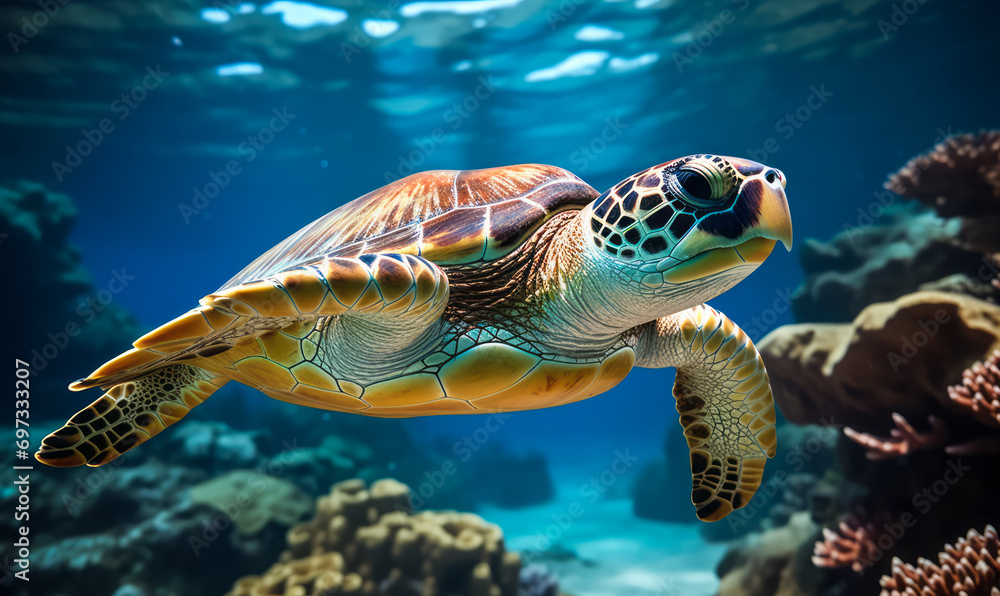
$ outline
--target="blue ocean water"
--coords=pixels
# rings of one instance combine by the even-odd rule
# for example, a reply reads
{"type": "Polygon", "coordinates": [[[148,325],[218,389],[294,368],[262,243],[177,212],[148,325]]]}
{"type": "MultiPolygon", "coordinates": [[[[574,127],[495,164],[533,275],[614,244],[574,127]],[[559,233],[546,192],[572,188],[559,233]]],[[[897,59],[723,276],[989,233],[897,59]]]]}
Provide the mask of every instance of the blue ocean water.
{"type": "MultiPolygon", "coordinates": [[[[340,28],[295,23],[293,2],[282,15],[253,10],[204,9],[205,25],[170,28],[144,41],[129,58],[139,84],[149,64],[166,71],[163,86],[186,77],[187,93],[150,91],[122,121],[113,108],[79,120],[94,126],[97,117],[110,117],[117,127],[83,164],[56,183],[49,161],[64,159],[62,144],[78,142],[82,133],[67,126],[46,145],[34,141],[30,171],[77,199],[81,214],[73,235],[99,284],[119,268],[136,277],[116,300],[150,328],[186,310],[262,252],[327,211],[403,175],[429,169],[464,169],[535,162],[567,167],[600,191],[651,165],[696,152],[745,156],[784,170],[797,239],[826,237],[860,221],[889,172],[945,135],[995,125],[996,82],[984,61],[995,52],[991,3],[924,3],[911,15],[892,2],[573,3],[567,2],[429,3],[352,9],[340,28]],[[211,193],[232,159],[240,169],[204,208],[195,190],[211,193]],[[237,27],[270,31],[271,39],[241,38],[237,27]],[[288,114],[282,130],[267,134],[276,110],[288,114]],[[260,65],[226,75],[222,67],[240,63],[260,65]]],[[[516,414],[505,438],[520,448],[541,450],[569,464],[600,460],[617,448],[660,449],[665,425],[674,424],[670,371],[637,370],[611,393],[570,407],[516,414]]],[[[758,337],[790,319],[786,298],[802,279],[794,256],[776,251],[759,271],[713,304],[758,337]]],[[[413,422],[428,433],[462,433],[480,423],[476,419],[440,418],[413,422]]],[[[82,373],[101,363],[81,363],[82,373]]]]}
{"type": "MultiPolygon", "coordinates": [[[[80,211],[72,236],[99,290],[124,276],[128,283],[113,298],[148,330],[190,308],[260,254],[314,219],[369,191],[417,170],[477,168],[535,162],[567,167],[600,191],[649,166],[696,152],[743,156],[783,170],[797,239],[790,255],[778,249],[754,275],[711,303],[757,338],[792,320],[788,298],[803,278],[796,256],[804,238],[827,238],[849,226],[867,226],[888,173],[948,135],[998,126],[996,2],[923,0],[753,0],[675,1],[503,0],[231,3],[149,2],[113,17],[108,3],[98,2],[93,19],[67,6],[8,56],[2,176],[32,179],[73,197],[80,211]],[[78,160],[71,153],[88,141],[92,149],[78,160]]],[[[626,452],[646,461],[662,456],[667,429],[670,453],[686,457],[670,392],[673,371],[638,369],[608,394],[565,407],[511,414],[488,438],[515,451],[544,453],[563,492],[576,490],[626,452]]],[[[257,392],[231,384],[191,416],[225,421],[237,402],[241,424],[267,426],[283,415],[349,423],[353,415],[281,408],[257,392]]],[[[485,428],[480,416],[411,419],[406,425],[421,445],[457,444],[485,428]]],[[[78,394],[45,396],[71,414],[81,403],[78,394]]],[[[82,377],[110,355],[76,363],[82,377]]],[[[13,32],[19,28],[19,14],[8,21],[13,32]]]]}

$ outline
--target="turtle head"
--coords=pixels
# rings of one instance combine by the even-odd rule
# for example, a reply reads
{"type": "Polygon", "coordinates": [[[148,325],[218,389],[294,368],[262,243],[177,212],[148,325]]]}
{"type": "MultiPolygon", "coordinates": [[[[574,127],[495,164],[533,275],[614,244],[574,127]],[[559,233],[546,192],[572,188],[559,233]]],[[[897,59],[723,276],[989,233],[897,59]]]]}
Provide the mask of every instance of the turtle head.
{"type": "Polygon", "coordinates": [[[780,171],[749,160],[711,155],[694,155],[658,165],[630,177],[601,195],[593,204],[588,228],[591,233],[590,242],[602,255],[633,271],[633,277],[649,288],[692,282],[739,267],[744,276],[765,260],[778,240],[790,250],[792,239],[791,219],[784,189],[787,180],[780,171]]]}

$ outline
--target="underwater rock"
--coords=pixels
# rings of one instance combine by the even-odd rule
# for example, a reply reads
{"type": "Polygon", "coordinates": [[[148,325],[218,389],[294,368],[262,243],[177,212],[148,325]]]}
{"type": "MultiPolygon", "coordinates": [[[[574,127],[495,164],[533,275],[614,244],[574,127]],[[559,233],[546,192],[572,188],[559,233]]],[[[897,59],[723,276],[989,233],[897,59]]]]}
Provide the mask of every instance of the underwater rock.
{"type": "Polygon", "coordinates": [[[1000,306],[956,294],[917,292],[892,301],[868,306],[851,324],[799,324],[782,326],[757,343],[769,373],[776,403],[786,419],[797,424],[821,423],[847,425],[866,431],[887,431],[888,412],[898,412],[906,416],[934,414],[944,418],[969,419],[967,410],[948,398],[946,387],[962,379],[962,370],[1000,346],[1000,306]]]}
{"type": "Polygon", "coordinates": [[[788,476],[785,488],[780,494],[780,501],[772,507],[768,515],[768,521],[771,527],[779,527],[787,524],[795,513],[803,511],[809,511],[812,500],[811,495],[813,489],[818,483],[818,478],[811,474],[793,474],[788,476]]]}
{"type": "Polygon", "coordinates": [[[368,488],[360,478],[335,484],[328,495],[318,499],[316,517],[311,521],[294,527],[288,534],[288,548],[276,563],[262,575],[240,578],[233,586],[229,596],[250,596],[282,594],[309,596],[335,591],[346,594],[367,594],[384,593],[419,596],[462,594],[473,596],[516,596],[519,590],[521,562],[518,554],[505,551],[502,530],[475,515],[450,512],[423,512],[412,515],[410,490],[404,484],[389,479],[377,481],[368,488]]]}
{"type": "MultiPolygon", "coordinates": [[[[235,579],[261,568],[274,561],[282,550],[281,539],[293,523],[273,511],[267,511],[268,524],[250,537],[237,529],[254,514],[260,486],[267,488],[261,495],[265,501],[273,500],[277,478],[262,476],[247,484],[245,493],[232,492],[228,508],[221,509],[201,503],[191,497],[191,488],[204,484],[209,477],[204,469],[166,464],[154,459],[144,461],[140,466],[124,458],[98,469],[80,468],[44,476],[44,481],[31,484],[32,541],[30,594],[79,594],[81,582],[86,582],[87,594],[141,594],[145,596],[215,596],[227,590],[235,579]]],[[[18,522],[11,516],[0,524],[0,560],[13,560],[8,545],[14,544],[18,522]]],[[[16,490],[0,492],[0,505],[13,511],[17,498],[16,490]]],[[[15,465],[12,452],[0,464],[15,465]]],[[[305,498],[305,511],[311,510],[313,500],[305,498]]]]}
{"type": "Polygon", "coordinates": [[[970,529],[964,538],[960,537],[954,545],[946,544],[943,552],[938,553],[938,565],[925,558],[920,558],[916,567],[895,558],[892,563],[892,574],[881,578],[882,596],[987,596],[1000,593],[1000,541],[993,526],[988,524],[982,534],[970,529]]]}
{"type": "MultiPolygon", "coordinates": [[[[132,316],[113,301],[116,294],[126,288],[131,275],[125,270],[110,271],[98,282],[105,287],[96,290],[94,279],[83,265],[79,249],[68,242],[77,214],[77,208],[69,196],[49,190],[43,185],[23,180],[0,186],[0,240],[5,251],[16,256],[18,285],[31,291],[2,292],[0,306],[8,313],[45,313],[45,316],[14,316],[7,319],[6,330],[11,352],[30,362],[33,375],[31,383],[35,394],[65,395],[67,382],[80,376],[80,363],[97,363],[115,354],[143,332],[132,316]]],[[[33,401],[32,414],[40,418],[54,414],[61,401],[53,399],[33,401]]]]}
{"type": "Polygon", "coordinates": [[[221,513],[229,515],[238,533],[245,536],[254,536],[272,522],[285,526],[293,526],[312,510],[312,501],[307,494],[292,483],[264,474],[247,470],[235,470],[224,475],[199,484],[190,489],[192,502],[207,505],[221,513]]]}
{"type": "Polygon", "coordinates": [[[154,443],[156,447],[146,451],[155,451],[158,456],[167,461],[188,466],[202,467],[216,471],[257,467],[270,453],[268,432],[264,430],[241,431],[231,428],[225,422],[193,420],[181,426],[166,437],[166,441],[154,443]]]}
{"type": "MultiPolygon", "coordinates": [[[[922,291],[944,292],[961,294],[982,300],[996,302],[997,289],[1000,289],[1000,280],[993,278],[989,284],[983,282],[988,278],[988,272],[982,269],[980,277],[976,278],[961,273],[949,275],[936,280],[918,285],[917,290],[922,291]]],[[[1000,253],[983,261],[991,273],[1000,270],[1000,253]]]]}
{"type": "Polygon", "coordinates": [[[548,571],[546,567],[536,564],[531,564],[521,569],[519,576],[519,583],[518,596],[558,596],[561,594],[559,587],[558,577],[548,571]]]}
{"type": "Polygon", "coordinates": [[[748,538],[733,548],[724,556],[717,569],[720,581],[718,596],[803,596],[819,592],[811,589],[817,582],[814,576],[822,576],[824,572],[801,564],[803,558],[808,559],[809,542],[818,533],[818,527],[810,520],[808,512],[801,512],[793,515],[788,524],[748,538]]]}
{"type": "Polygon", "coordinates": [[[879,224],[849,229],[834,236],[828,243],[806,238],[799,259],[807,278],[792,296],[792,308],[797,320],[817,322],[849,322],[869,304],[891,300],[929,284],[940,284],[943,278],[959,274],[972,290],[984,297],[994,297],[995,291],[991,284],[977,281],[984,266],[982,253],[963,246],[957,239],[962,227],[959,220],[944,220],[924,210],[908,207],[889,211],[879,224]]]}
{"type": "Polygon", "coordinates": [[[387,466],[385,461],[381,466],[376,464],[372,448],[366,444],[351,438],[347,438],[336,434],[325,437],[318,446],[306,447],[290,452],[287,457],[281,458],[281,462],[289,479],[314,497],[319,496],[334,483],[356,477],[368,480],[384,471],[387,466]]]}

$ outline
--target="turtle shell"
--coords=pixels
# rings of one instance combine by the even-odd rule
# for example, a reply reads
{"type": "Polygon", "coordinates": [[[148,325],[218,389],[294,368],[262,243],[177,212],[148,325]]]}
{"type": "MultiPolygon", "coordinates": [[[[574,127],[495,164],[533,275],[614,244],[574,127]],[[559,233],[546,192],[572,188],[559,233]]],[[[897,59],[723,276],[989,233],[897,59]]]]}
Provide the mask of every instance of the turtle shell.
{"type": "Polygon", "coordinates": [[[557,212],[582,209],[600,194],[569,171],[554,166],[526,164],[478,170],[437,170],[411,175],[365,195],[333,211],[303,228],[258,258],[225,284],[220,290],[261,279],[288,269],[332,256],[348,257],[387,252],[417,255],[440,265],[468,264],[495,260],[511,252],[557,212]]]}
{"type": "MultiPolygon", "coordinates": [[[[396,181],[345,205],[310,224],[261,256],[219,289],[216,293],[331,257],[353,257],[364,254],[392,253],[417,255],[441,265],[467,264],[498,259],[514,250],[557,212],[581,209],[598,197],[597,191],[566,170],[551,166],[530,164],[478,170],[424,172],[396,181]]],[[[160,327],[134,342],[135,348],[106,363],[87,378],[71,384],[71,389],[79,390],[98,385],[107,387],[140,376],[166,362],[189,358],[196,352],[205,357],[205,349],[227,350],[232,343],[259,336],[277,327],[263,320],[241,322],[238,331],[227,327],[235,315],[217,312],[203,301],[203,305],[160,327]],[[210,340],[219,336],[221,327],[231,334],[224,342],[212,346],[210,340]]]]}

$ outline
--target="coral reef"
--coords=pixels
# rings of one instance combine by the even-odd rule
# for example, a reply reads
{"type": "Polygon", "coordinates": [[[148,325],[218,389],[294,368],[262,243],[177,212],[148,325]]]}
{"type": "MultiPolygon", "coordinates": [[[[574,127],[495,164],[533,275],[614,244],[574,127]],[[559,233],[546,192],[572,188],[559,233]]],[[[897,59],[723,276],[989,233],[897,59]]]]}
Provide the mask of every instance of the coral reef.
{"type": "Polygon", "coordinates": [[[860,574],[882,556],[882,550],[878,545],[879,539],[886,534],[885,525],[891,522],[891,517],[883,511],[874,516],[877,520],[863,519],[856,515],[850,515],[838,524],[836,531],[826,528],[822,530],[822,540],[815,542],[812,559],[813,564],[818,567],[833,568],[841,568],[848,567],[860,574]]]}
{"type": "Polygon", "coordinates": [[[769,372],[776,403],[789,421],[799,424],[831,422],[831,418],[864,431],[887,431],[887,411],[894,411],[911,418],[933,414],[945,419],[949,417],[968,418],[967,409],[947,398],[947,387],[961,379],[965,368],[1000,346],[1000,309],[997,305],[960,295],[934,292],[916,292],[893,301],[869,306],[850,324],[797,324],[780,327],[759,342],[758,346],[769,372]]]}
{"type": "Polygon", "coordinates": [[[230,596],[250,596],[282,594],[309,596],[334,590],[346,594],[388,593],[406,595],[467,594],[471,596],[515,596],[519,590],[521,563],[518,554],[505,551],[502,531],[474,515],[449,512],[424,512],[412,515],[410,493],[406,486],[394,480],[380,480],[368,488],[362,480],[351,480],[334,485],[329,495],[318,500],[316,518],[293,528],[288,534],[288,548],[276,563],[262,575],[242,578],[234,584],[230,596]]]}
{"type": "MultiPolygon", "coordinates": [[[[19,286],[30,291],[3,292],[0,301],[3,312],[23,314],[7,318],[5,329],[12,354],[18,354],[30,363],[33,375],[32,386],[36,394],[65,394],[67,381],[81,377],[81,364],[96,366],[117,353],[142,333],[134,318],[114,302],[115,296],[126,289],[131,275],[125,270],[109,271],[99,279],[100,289],[95,288],[95,281],[82,264],[80,252],[68,239],[77,216],[77,208],[70,197],[33,182],[18,181],[0,187],[0,228],[5,232],[0,238],[4,250],[16,257],[19,286]],[[28,313],[45,313],[34,317],[28,313]]],[[[64,412],[59,399],[35,401],[32,414],[40,418],[64,412]]]]}
{"type": "MultiPolygon", "coordinates": [[[[207,479],[204,471],[150,461],[134,468],[120,464],[99,469],[74,470],[31,484],[31,559],[30,594],[79,594],[81,582],[86,582],[87,593],[111,594],[123,586],[129,586],[129,595],[164,596],[183,593],[193,596],[205,596],[222,593],[233,578],[249,572],[277,556],[280,549],[275,540],[291,526],[277,523],[252,538],[238,535],[230,517],[191,499],[190,488],[207,479]],[[176,574],[177,567],[187,569],[187,574],[176,574]],[[195,585],[190,580],[191,575],[201,578],[195,585]]],[[[14,517],[0,526],[3,545],[13,544],[16,527],[14,517]]],[[[17,492],[2,491],[0,503],[13,509],[17,492]]],[[[0,546],[4,559],[10,555],[8,547],[0,546]]]]}
{"type": "Polygon", "coordinates": [[[824,573],[808,564],[808,547],[810,539],[817,534],[818,528],[810,519],[808,513],[801,512],[792,516],[788,524],[748,538],[741,544],[728,551],[719,564],[717,571],[720,581],[718,596],[799,596],[816,593],[813,589],[819,582],[824,573]]]}
{"type": "Polygon", "coordinates": [[[952,401],[972,411],[973,415],[986,424],[1000,427],[1000,351],[996,351],[983,362],[977,362],[962,373],[962,384],[948,387],[948,395],[952,401]]]}
{"type": "Polygon", "coordinates": [[[994,527],[989,524],[982,534],[970,529],[964,539],[959,537],[954,546],[946,544],[943,552],[938,553],[938,564],[923,558],[919,559],[916,567],[905,563],[897,558],[893,558],[891,575],[881,577],[882,596],[987,596],[1000,594],[1000,540],[994,527]]]}
{"type": "Polygon", "coordinates": [[[166,461],[183,465],[203,467],[214,471],[256,467],[270,454],[269,433],[262,430],[242,431],[234,429],[224,422],[214,421],[191,420],[180,426],[157,444],[156,455],[166,461]]]}
{"type": "Polygon", "coordinates": [[[939,448],[947,441],[949,434],[948,427],[938,418],[934,416],[927,416],[930,430],[923,432],[916,430],[906,419],[903,415],[894,412],[891,416],[895,426],[890,432],[890,438],[886,439],[878,437],[872,434],[861,432],[849,427],[844,427],[844,433],[846,437],[866,448],[866,457],[873,460],[890,458],[902,456],[919,450],[939,448]]]}
{"type": "MultiPolygon", "coordinates": [[[[423,482],[426,471],[437,469],[442,461],[414,447],[403,429],[395,438],[377,434],[367,443],[349,437],[327,436],[320,445],[299,445],[296,437],[275,445],[274,435],[296,436],[281,424],[266,431],[242,431],[219,422],[193,421],[147,452],[118,459],[114,465],[94,470],[86,468],[63,471],[32,487],[32,520],[40,530],[32,535],[32,588],[47,594],[71,593],[78,577],[85,577],[95,593],[137,596],[166,596],[179,593],[201,596],[226,592],[236,578],[256,572],[278,560],[286,533],[315,507],[314,488],[327,481],[327,487],[356,473],[370,479],[393,468],[423,482]],[[168,558],[203,580],[192,586],[187,575],[178,575],[158,562],[168,558]],[[391,458],[392,445],[411,444],[403,458],[391,458]]],[[[501,531],[471,514],[443,513],[408,514],[414,504],[405,485],[384,480],[363,491],[357,481],[336,486],[336,501],[348,517],[336,518],[351,521],[360,509],[388,512],[405,505],[405,512],[349,530],[368,544],[381,532],[414,539],[419,548],[416,556],[436,561],[433,568],[403,566],[405,577],[379,576],[378,586],[403,594],[427,577],[444,589],[467,580],[490,594],[489,585],[503,586],[502,595],[515,594],[519,584],[526,595],[550,596],[557,580],[536,567],[518,576],[519,557],[504,550],[501,531]],[[487,563],[486,567],[473,565],[462,553],[487,563]],[[401,527],[397,518],[408,520],[401,527]]],[[[378,555],[358,542],[342,550],[346,563],[371,564],[378,555]]],[[[309,534],[303,525],[292,532],[291,548],[304,548],[304,537],[331,541],[322,522],[320,534],[309,534]]],[[[17,527],[12,515],[0,528],[1,544],[14,544],[17,527]]],[[[456,476],[448,490],[468,500],[471,478],[456,476]]],[[[0,490],[0,506],[15,507],[16,490],[0,490]]],[[[502,475],[509,483],[521,459],[507,456],[509,470],[502,475]]],[[[531,481],[549,477],[543,459],[531,481]]],[[[13,560],[9,547],[0,546],[0,560],[13,560]]],[[[7,452],[0,464],[14,465],[13,453],[7,452]]],[[[311,564],[328,567],[328,557],[311,564]]]]}
{"type": "MultiPolygon", "coordinates": [[[[845,430],[837,446],[842,482],[838,491],[857,486],[850,495],[831,499],[829,491],[808,505],[812,521],[824,529],[800,549],[779,575],[771,562],[757,560],[755,571],[771,581],[759,594],[820,594],[871,593],[873,574],[883,575],[883,596],[994,593],[996,550],[983,550],[988,539],[976,535],[973,546],[947,547],[938,566],[920,558],[917,567],[904,566],[899,559],[912,560],[955,534],[991,522],[995,511],[992,496],[1000,487],[995,457],[1000,452],[999,383],[1000,314],[997,257],[1000,247],[1000,132],[954,137],[911,162],[891,178],[886,188],[916,200],[900,206],[890,193],[879,198],[886,214],[883,222],[847,227],[829,243],[811,242],[801,255],[808,277],[793,302],[797,318],[818,321],[781,327],[757,343],[769,371],[776,402],[783,415],[794,424],[824,424],[845,430]],[[801,580],[793,586],[782,583],[788,576],[801,580]]],[[[784,512],[778,507],[770,516],[779,522],[784,512]]],[[[788,526],[804,513],[793,513],[788,526]]]]}
{"type": "Polygon", "coordinates": [[[558,578],[548,571],[546,567],[536,564],[530,564],[521,569],[519,576],[519,583],[518,596],[560,596],[558,578]]]}
{"type": "MultiPolygon", "coordinates": [[[[894,412],[891,416],[896,428],[890,429],[890,438],[881,438],[871,433],[861,432],[849,427],[844,428],[845,436],[865,448],[867,457],[873,460],[899,457],[920,450],[933,449],[945,446],[946,453],[955,454],[1000,453],[1000,434],[991,433],[958,443],[950,442],[951,434],[948,425],[934,415],[927,416],[929,431],[917,431],[903,415],[894,412]]],[[[984,362],[977,362],[962,373],[962,384],[947,387],[950,399],[970,412],[973,417],[992,429],[1000,426],[1000,351],[996,351],[984,362]]]]}
{"type": "Polygon", "coordinates": [[[312,510],[312,501],[307,494],[290,482],[247,470],[236,470],[192,487],[190,491],[191,499],[194,503],[209,505],[217,511],[229,516],[239,533],[245,536],[255,536],[271,522],[286,526],[292,526],[312,510]]]}
{"type": "Polygon", "coordinates": [[[885,213],[880,221],[859,221],[858,225],[848,225],[828,243],[807,240],[799,258],[808,278],[793,297],[792,306],[798,321],[845,322],[855,317],[869,304],[891,300],[919,290],[941,290],[952,291],[995,302],[1000,299],[996,277],[999,270],[995,257],[1000,248],[1000,131],[949,137],[928,153],[912,160],[888,180],[885,191],[876,194],[877,202],[871,204],[885,213]],[[901,206],[893,193],[916,200],[901,206]]]}
{"type": "Polygon", "coordinates": [[[932,150],[911,160],[888,180],[887,188],[902,196],[915,199],[934,208],[942,217],[1000,215],[1000,131],[990,131],[977,134],[964,134],[946,139],[932,150]]]}
{"type": "Polygon", "coordinates": [[[969,294],[984,299],[991,299],[997,294],[991,285],[980,280],[984,263],[982,253],[963,246],[956,238],[962,228],[959,220],[942,220],[934,214],[913,206],[892,208],[878,224],[850,228],[837,234],[828,243],[806,238],[800,253],[800,262],[806,274],[806,281],[793,293],[792,306],[797,321],[821,322],[849,322],[871,303],[893,300],[904,294],[922,289],[931,289],[948,277],[951,285],[964,284],[969,294]]]}

